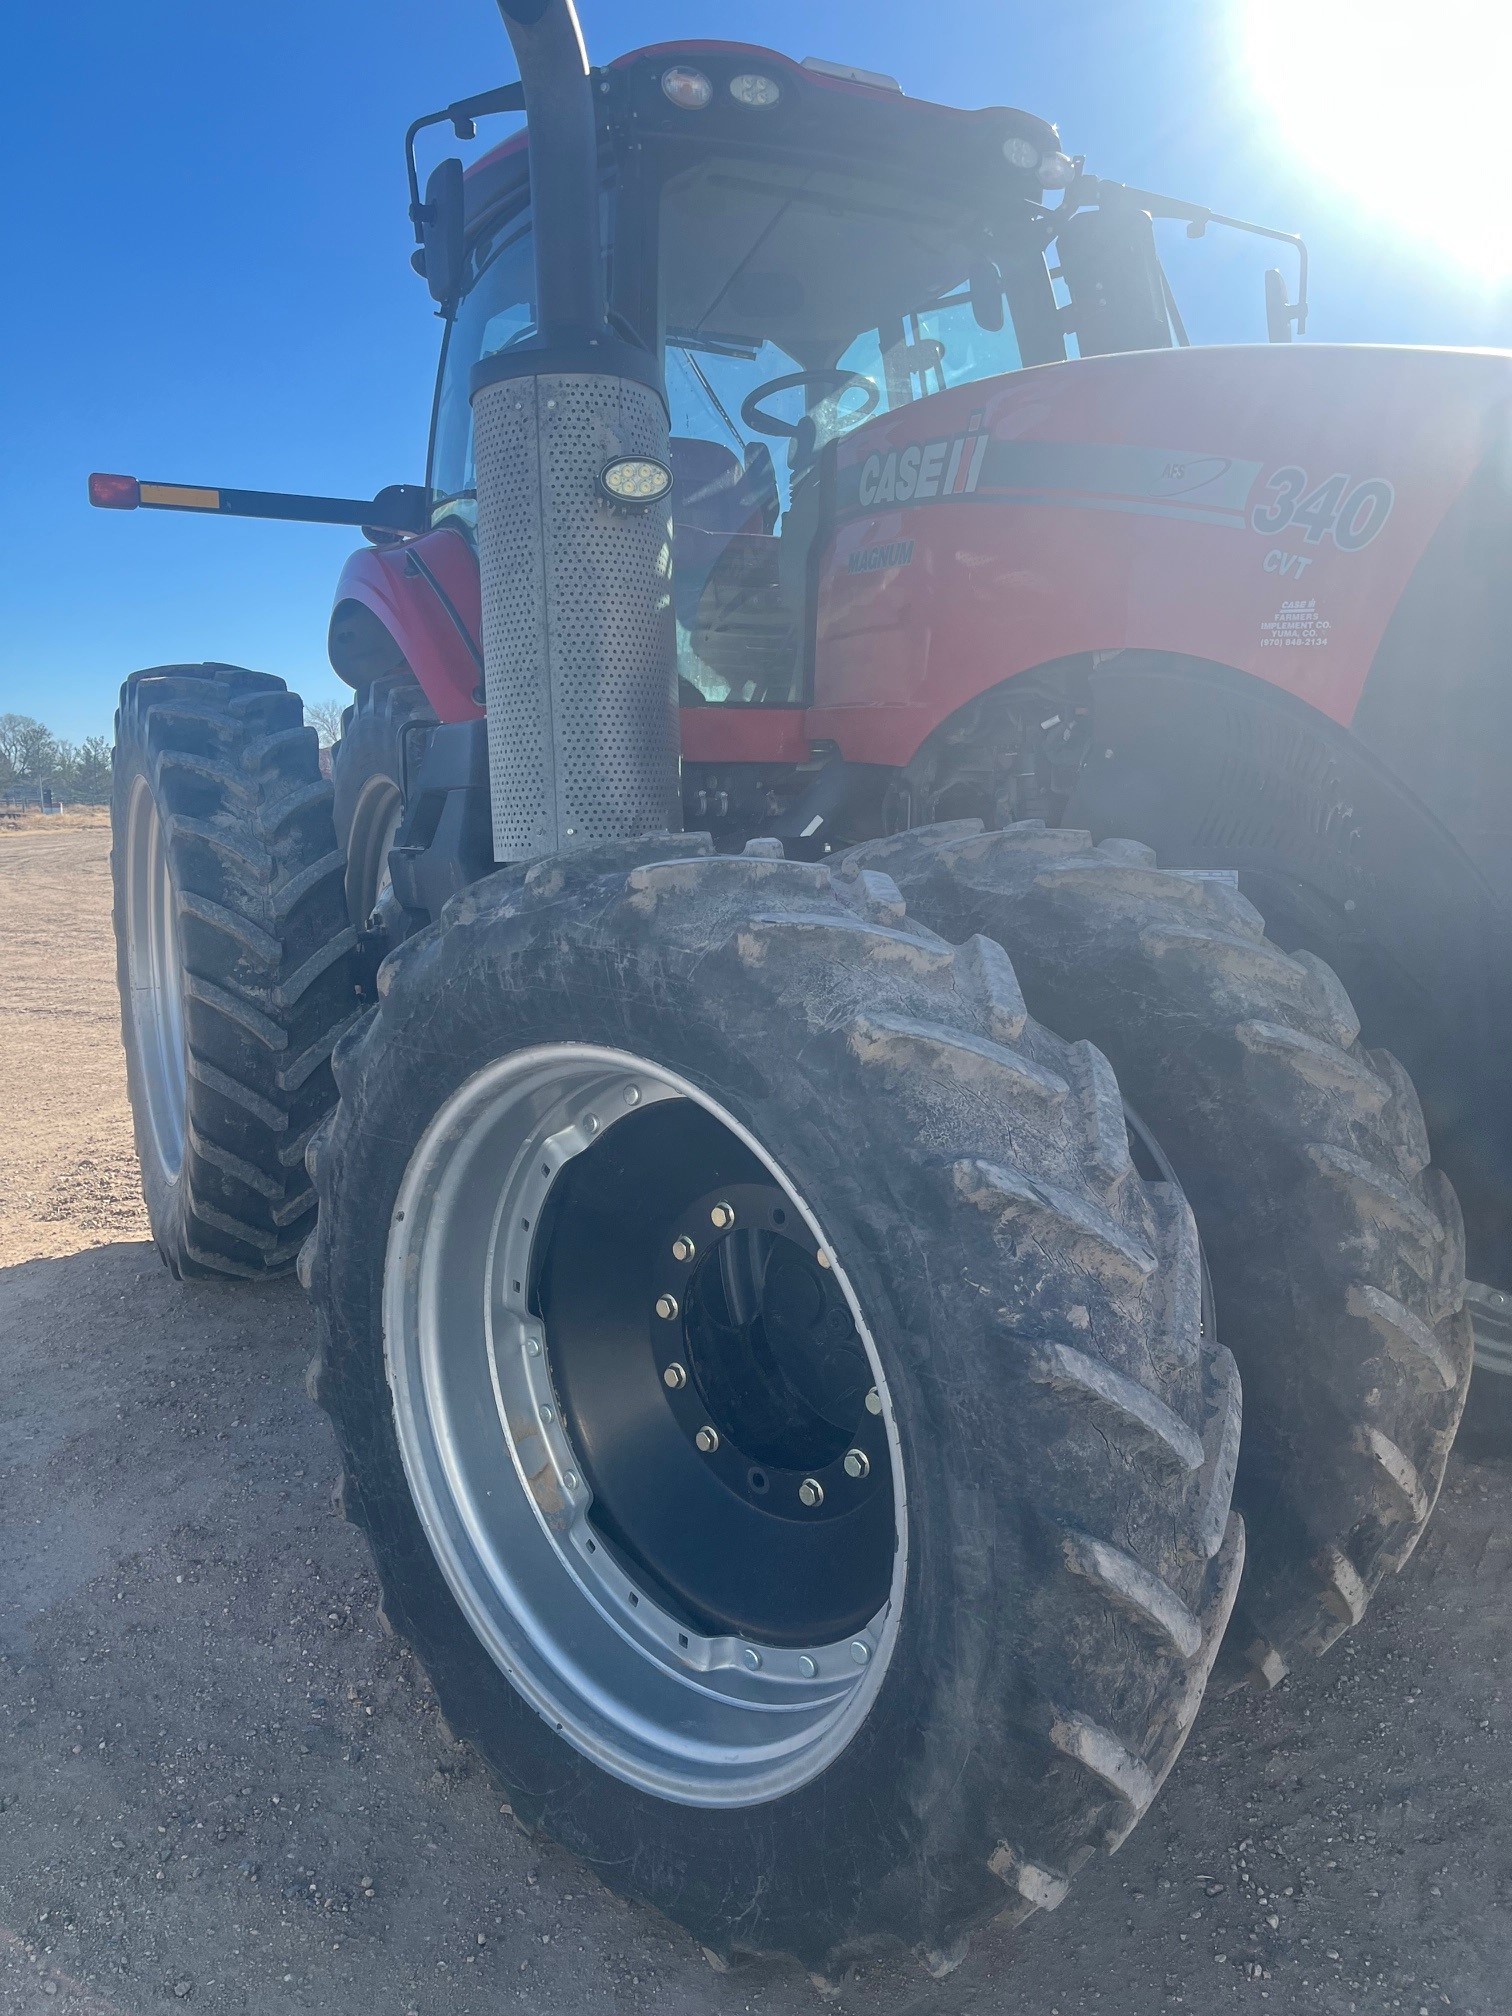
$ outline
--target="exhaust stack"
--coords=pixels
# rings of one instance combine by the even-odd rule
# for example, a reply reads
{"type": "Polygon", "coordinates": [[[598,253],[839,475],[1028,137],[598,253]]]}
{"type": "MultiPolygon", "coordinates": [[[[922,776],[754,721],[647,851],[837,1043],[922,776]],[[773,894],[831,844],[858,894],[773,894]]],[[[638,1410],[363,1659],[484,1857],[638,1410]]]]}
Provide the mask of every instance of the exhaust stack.
{"type": "Polygon", "coordinates": [[[537,334],[531,342],[482,360],[472,374],[484,660],[495,857],[500,863],[537,858],[589,843],[681,828],[681,813],[669,490],[641,502],[632,494],[653,484],[615,484],[615,466],[641,464],[670,471],[668,409],[657,358],[611,332],[605,316],[594,101],[582,36],[571,0],[497,0],[520,67],[528,125],[537,287],[537,334]]]}

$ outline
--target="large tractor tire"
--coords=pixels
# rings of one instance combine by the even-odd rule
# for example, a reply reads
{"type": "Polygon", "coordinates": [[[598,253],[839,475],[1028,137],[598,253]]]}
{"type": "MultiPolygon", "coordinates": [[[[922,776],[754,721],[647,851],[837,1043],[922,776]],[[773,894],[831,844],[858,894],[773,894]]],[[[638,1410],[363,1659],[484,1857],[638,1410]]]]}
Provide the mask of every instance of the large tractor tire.
{"type": "Polygon", "coordinates": [[[364,931],[389,887],[388,856],[403,814],[406,782],[414,768],[421,731],[434,725],[436,717],[417,682],[408,672],[381,676],[365,686],[343,716],[342,733],[331,758],[336,833],[346,859],[346,891],[349,919],[355,931],[364,931]]]}
{"type": "Polygon", "coordinates": [[[1246,1518],[1249,1557],[1233,1642],[1258,1683],[1273,1685],[1296,1659],[1321,1652],[1361,1616],[1380,1581],[1410,1556],[1437,1497],[1472,1368],[1461,1223],[1452,1186],[1433,1165],[1414,1088],[1393,1056],[1361,1046],[1358,1019],[1336,975],[1312,954],[1285,955],[1266,939],[1261,917],[1224,871],[1160,871],[1148,846],[1025,823],[993,832],[971,821],[917,830],[855,849],[848,866],[894,875],[914,916],[955,941],[983,932],[1009,949],[1032,1011],[1064,1034],[1092,1040],[1110,1056],[1126,1099],[1156,1137],[1193,1205],[1210,1265],[1218,1319],[1244,1379],[1245,1419],[1236,1501],[1246,1518]]]}
{"type": "Polygon", "coordinates": [[[334,841],[330,786],[321,778],[316,735],[304,726],[302,704],[276,677],[220,665],[172,666],[133,675],[123,687],[116,722],[112,804],[114,919],[128,1085],[149,1220],[160,1253],[174,1275],[266,1278],[291,1269],[313,1222],[315,1200],[304,1163],[306,1145],[335,1102],[329,1051],[353,1011],[342,857],[334,841]]]}
{"type": "Polygon", "coordinates": [[[981,938],[955,949],[912,923],[885,876],[838,884],[827,869],[678,836],[502,872],[463,893],[380,968],[378,1005],[335,1055],[341,1105],[310,1151],[321,1211],[302,1271],[321,1313],[315,1389],[332,1416],[344,1461],[342,1503],[370,1540],[388,1617],[418,1650],[449,1721],[496,1769],[517,1817],[585,1858],[605,1882],[679,1919],[712,1954],[790,1953],[827,1978],[882,1942],[899,1938],[944,1972],[982,1919],[1052,1905],[1096,1846],[1116,1846],[1152,1800],[1193,1720],[1242,1566],[1242,1527],[1228,1512],[1240,1403],[1230,1356],[1201,1330],[1199,1246],[1184,1198],[1131,1168],[1122,1105],[1106,1060],[1031,1023],[1003,952],[981,938]]]}

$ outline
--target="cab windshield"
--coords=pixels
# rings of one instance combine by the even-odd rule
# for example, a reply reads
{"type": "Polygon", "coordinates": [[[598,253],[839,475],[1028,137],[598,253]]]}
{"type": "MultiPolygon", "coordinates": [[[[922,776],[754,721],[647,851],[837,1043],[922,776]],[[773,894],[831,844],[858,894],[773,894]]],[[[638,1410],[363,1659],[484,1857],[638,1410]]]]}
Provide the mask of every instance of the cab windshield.
{"type": "MultiPolygon", "coordinates": [[[[609,297],[623,321],[654,334],[662,351],[670,410],[674,475],[674,577],[683,704],[783,705],[803,700],[811,553],[824,528],[827,450],[863,421],[954,387],[1065,355],[1042,241],[1025,204],[1002,195],[969,201],[960,191],[878,181],[872,173],[776,157],[730,156],[667,172],[655,194],[655,232],[643,231],[638,253],[610,254],[609,297]]],[[[430,481],[436,518],[471,527],[476,515],[467,378],[473,362],[535,333],[534,274],[528,210],[480,232],[470,256],[471,283],[454,315],[438,389],[430,481]]]]}
{"type": "Polygon", "coordinates": [[[660,200],[657,324],[664,351],[677,489],[674,577],[683,704],[792,704],[802,700],[811,552],[825,518],[825,451],[837,438],[872,417],[954,387],[1064,355],[1042,241],[1021,202],[1018,215],[964,201],[960,193],[880,184],[868,174],[780,159],[714,158],[666,179],[660,200]]]}

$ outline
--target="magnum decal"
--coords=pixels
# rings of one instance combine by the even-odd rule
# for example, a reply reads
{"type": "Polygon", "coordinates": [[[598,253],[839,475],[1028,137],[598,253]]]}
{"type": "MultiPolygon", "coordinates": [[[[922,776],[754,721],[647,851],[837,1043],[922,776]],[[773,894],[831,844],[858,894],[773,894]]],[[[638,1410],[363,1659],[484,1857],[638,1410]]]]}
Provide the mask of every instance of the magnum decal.
{"type": "Polygon", "coordinates": [[[852,574],[877,572],[910,565],[916,545],[911,538],[860,549],[850,554],[847,561],[847,571],[852,574]]]}

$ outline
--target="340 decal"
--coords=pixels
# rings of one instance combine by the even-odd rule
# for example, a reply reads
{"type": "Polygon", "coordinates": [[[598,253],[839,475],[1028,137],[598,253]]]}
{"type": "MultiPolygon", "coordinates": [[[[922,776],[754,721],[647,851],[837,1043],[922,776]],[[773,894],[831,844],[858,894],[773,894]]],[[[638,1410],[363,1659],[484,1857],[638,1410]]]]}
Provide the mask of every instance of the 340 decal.
{"type": "Polygon", "coordinates": [[[1307,543],[1316,546],[1329,537],[1342,552],[1357,552],[1369,544],[1383,528],[1394,505],[1394,487],[1383,478],[1352,479],[1349,475],[1336,473],[1313,488],[1306,470],[1291,465],[1274,471],[1264,486],[1269,498],[1256,502],[1250,513],[1251,529],[1271,537],[1289,528],[1301,528],[1307,543]]]}

